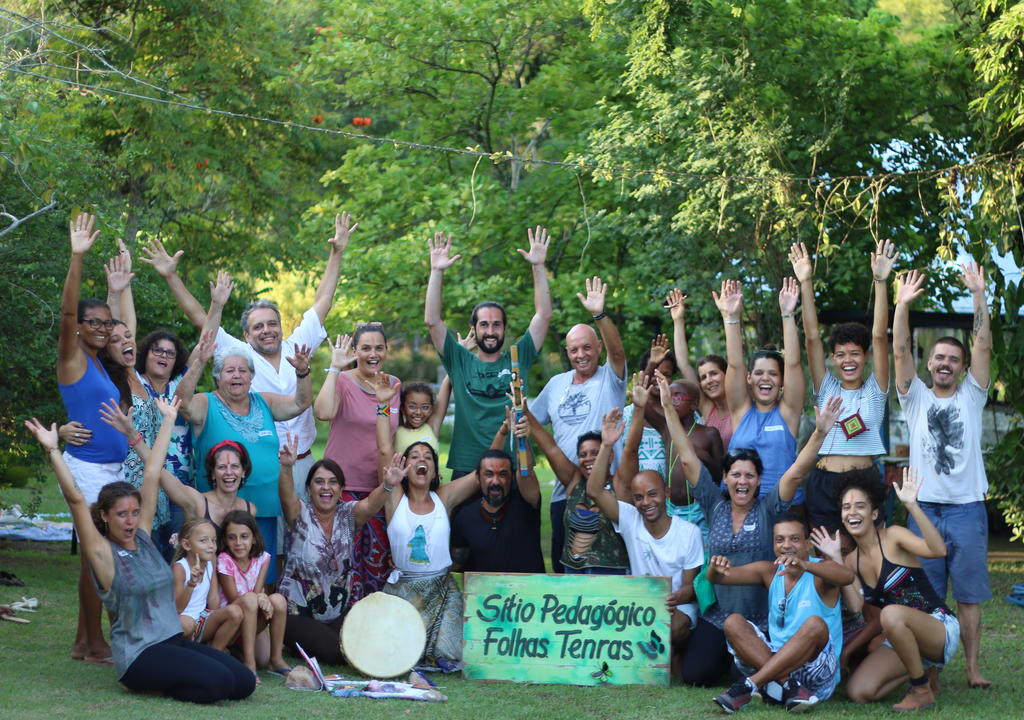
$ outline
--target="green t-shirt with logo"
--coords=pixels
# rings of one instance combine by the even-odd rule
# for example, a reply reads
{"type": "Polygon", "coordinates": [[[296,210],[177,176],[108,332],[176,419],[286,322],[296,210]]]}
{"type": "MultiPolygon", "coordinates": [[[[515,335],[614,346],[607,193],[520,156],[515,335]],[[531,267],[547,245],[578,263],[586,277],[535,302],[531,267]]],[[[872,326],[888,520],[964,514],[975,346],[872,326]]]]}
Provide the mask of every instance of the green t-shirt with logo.
{"type": "MultiPolygon", "coordinates": [[[[453,398],[455,402],[455,419],[453,436],[447,467],[462,475],[475,470],[480,457],[489,446],[505,417],[505,408],[508,403],[506,395],[510,390],[511,372],[511,357],[507,348],[502,352],[499,360],[485,363],[458,343],[455,333],[448,330],[442,355],[442,362],[451,379],[453,398]]],[[[538,355],[531,335],[528,331],[517,342],[521,377],[525,380],[538,355]]]]}

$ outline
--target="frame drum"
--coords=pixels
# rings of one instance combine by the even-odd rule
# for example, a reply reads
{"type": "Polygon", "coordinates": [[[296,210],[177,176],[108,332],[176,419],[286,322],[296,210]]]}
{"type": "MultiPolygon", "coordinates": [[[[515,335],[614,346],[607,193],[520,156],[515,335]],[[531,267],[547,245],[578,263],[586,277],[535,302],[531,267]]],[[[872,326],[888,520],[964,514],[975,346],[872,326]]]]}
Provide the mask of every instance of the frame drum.
{"type": "Polygon", "coordinates": [[[375,678],[392,678],[409,672],[422,657],[426,642],[426,630],[419,612],[411,603],[399,597],[377,591],[354,604],[345,617],[340,634],[340,645],[342,653],[350,665],[364,675],[375,678]]]}

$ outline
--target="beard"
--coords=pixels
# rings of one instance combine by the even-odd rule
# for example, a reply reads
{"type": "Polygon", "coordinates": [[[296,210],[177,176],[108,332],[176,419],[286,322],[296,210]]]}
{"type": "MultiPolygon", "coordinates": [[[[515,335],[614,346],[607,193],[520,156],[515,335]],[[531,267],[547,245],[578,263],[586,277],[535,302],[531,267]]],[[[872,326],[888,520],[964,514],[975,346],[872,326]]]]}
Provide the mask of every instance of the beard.
{"type": "Polygon", "coordinates": [[[484,351],[489,354],[498,352],[504,344],[504,335],[497,337],[490,335],[486,336],[478,337],[478,346],[484,351]]]}
{"type": "Polygon", "coordinates": [[[487,488],[485,495],[488,504],[496,508],[503,506],[508,498],[508,493],[504,487],[498,485],[487,488]]]}

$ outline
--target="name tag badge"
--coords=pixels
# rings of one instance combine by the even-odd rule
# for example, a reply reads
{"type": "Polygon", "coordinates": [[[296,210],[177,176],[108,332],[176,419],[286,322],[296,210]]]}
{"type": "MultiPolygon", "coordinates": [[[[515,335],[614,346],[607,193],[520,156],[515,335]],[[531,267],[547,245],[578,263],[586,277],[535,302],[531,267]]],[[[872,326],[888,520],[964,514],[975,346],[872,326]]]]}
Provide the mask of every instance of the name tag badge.
{"type": "Polygon", "coordinates": [[[273,430],[265,429],[258,432],[259,437],[266,437],[271,436],[275,433],[274,432],[273,430]]]}
{"type": "Polygon", "coordinates": [[[121,557],[129,557],[131,556],[131,552],[126,550],[118,550],[118,555],[121,557]]]}
{"type": "Polygon", "coordinates": [[[756,522],[752,524],[743,524],[742,528],[744,532],[754,532],[757,528],[756,522]]]}
{"type": "Polygon", "coordinates": [[[764,432],[784,431],[784,426],[782,425],[768,425],[763,428],[764,432]]]}

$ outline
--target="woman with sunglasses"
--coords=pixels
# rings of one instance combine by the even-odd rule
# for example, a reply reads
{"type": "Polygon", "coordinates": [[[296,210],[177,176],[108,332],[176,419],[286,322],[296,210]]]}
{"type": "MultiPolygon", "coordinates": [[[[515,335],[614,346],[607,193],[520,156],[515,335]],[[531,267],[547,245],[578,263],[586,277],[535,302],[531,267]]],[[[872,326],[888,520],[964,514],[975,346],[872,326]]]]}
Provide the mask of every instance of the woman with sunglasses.
{"type": "MultiPolygon", "coordinates": [[[[96,241],[100,231],[94,230],[95,217],[82,213],[70,222],[71,259],[63,290],[61,304],[62,314],[58,341],[57,378],[59,388],[69,419],[80,424],[92,434],[89,442],[81,446],[67,445],[63,458],[87,504],[96,503],[101,487],[122,478],[122,465],[129,450],[129,443],[122,434],[102,421],[100,414],[101,403],[110,400],[121,402],[121,394],[98,358],[98,353],[106,347],[115,324],[107,304],[97,299],[81,299],[80,295],[84,257],[96,241]]],[[[110,647],[102,636],[100,598],[88,575],[89,569],[83,552],[79,582],[79,620],[71,658],[110,665],[110,647]]]]}
{"type": "MultiPolygon", "coordinates": [[[[796,440],[803,408],[806,383],[801,365],[799,337],[795,316],[800,287],[794,278],[786,278],[779,293],[783,332],[783,353],[773,350],[761,349],[752,355],[745,372],[741,323],[743,296],[740,282],[723,280],[720,294],[711,292],[722,315],[725,333],[728,365],[725,380],[725,390],[732,421],[733,433],[729,444],[730,452],[746,449],[756,450],[763,465],[760,481],[759,497],[765,497],[776,487],[782,476],[796,459],[796,440]]],[[[798,487],[791,504],[802,507],[804,500],[802,491],[798,487]]]]}
{"type": "MultiPolygon", "coordinates": [[[[332,356],[327,378],[314,401],[313,410],[317,419],[331,423],[324,458],[335,461],[342,471],[345,482],[341,498],[343,502],[363,501],[380,485],[379,460],[376,433],[376,419],[378,414],[389,418],[389,433],[393,436],[398,424],[401,383],[398,378],[385,374],[388,383],[396,392],[387,403],[377,404],[376,386],[387,355],[387,340],[381,323],[359,324],[352,336],[339,336],[332,348],[332,356]]],[[[383,512],[372,515],[355,535],[352,546],[351,603],[384,587],[392,568],[390,549],[383,512]]]]}

